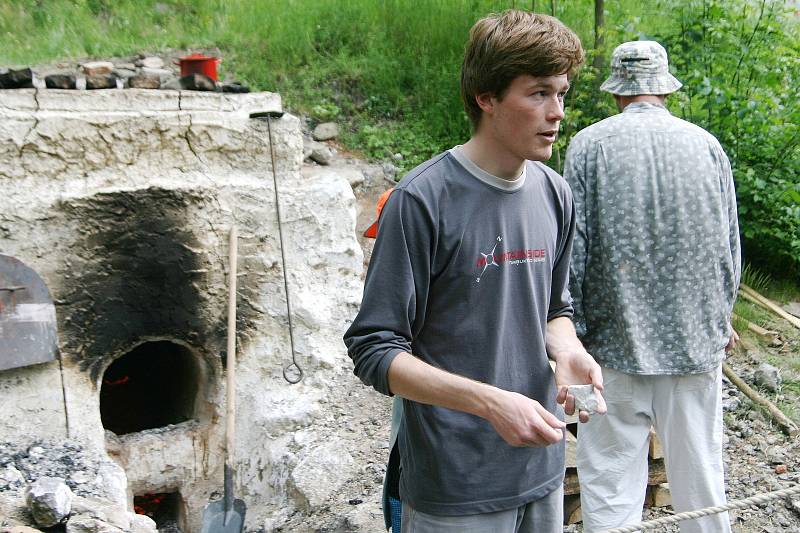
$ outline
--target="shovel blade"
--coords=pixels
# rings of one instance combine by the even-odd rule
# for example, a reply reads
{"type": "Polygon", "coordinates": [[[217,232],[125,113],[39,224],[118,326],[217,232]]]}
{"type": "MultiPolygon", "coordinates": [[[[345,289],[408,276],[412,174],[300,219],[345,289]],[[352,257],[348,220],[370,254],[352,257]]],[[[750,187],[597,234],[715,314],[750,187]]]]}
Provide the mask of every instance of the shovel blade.
{"type": "Polygon", "coordinates": [[[226,511],[224,500],[220,500],[209,503],[206,507],[203,514],[203,521],[201,529],[201,533],[242,533],[244,530],[244,523],[246,511],[245,503],[239,499],[234,499],[231,509],[226,511]]]}

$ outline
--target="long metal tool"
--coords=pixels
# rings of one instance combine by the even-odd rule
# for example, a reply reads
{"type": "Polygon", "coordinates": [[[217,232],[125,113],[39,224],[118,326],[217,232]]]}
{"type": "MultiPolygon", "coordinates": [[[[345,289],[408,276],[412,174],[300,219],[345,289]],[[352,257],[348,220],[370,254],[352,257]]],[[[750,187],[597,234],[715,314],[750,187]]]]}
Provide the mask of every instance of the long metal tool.
{"type": "Polygon", "coordinates": [[[269,139],[275,200],[282,266],[282,271],[285,293],[291,350],[292,356],[292,363],[286,366],[283,370],[283,376],[287,382],[294,384],[299,383],[303,377],[303,372],[296,359],[296,354],[294,338],[294,330],[292,320],[292,312],[284,247],[284,241],[282,228],[281,217],[276,170],[276,164],[274,146],[271,124],[271,115],[266,113],[269,139]]]}
{"type": "Polygon", "coordinates": [[[233,495],[233,475],[235,432],[235,397],[236,389],[235,385],[236,355],[236,311],[237,255],[238,242],[236,226],[232,226],[230,234],[229,255],[229,286],[226,379],[226,432],[224,478],[224,499],[209,503],[204,510],[201,533],[241,533],[244,529],[244,521],[246,513],[246,504],[240,499],[235,499],[233,495]]]}

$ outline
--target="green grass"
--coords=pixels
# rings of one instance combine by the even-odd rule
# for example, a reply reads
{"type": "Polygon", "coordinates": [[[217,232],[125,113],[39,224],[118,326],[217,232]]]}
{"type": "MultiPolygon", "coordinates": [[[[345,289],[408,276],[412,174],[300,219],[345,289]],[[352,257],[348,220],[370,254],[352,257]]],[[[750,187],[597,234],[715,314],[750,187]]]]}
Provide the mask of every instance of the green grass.
{"type": "MultiPolygon", "coordinates": [[[[466,140],[470,130],[460,102],[458,81],[462,51],[471,25],[481,16],[513,7],[549,11],[551,3],[506,0],[26,0],[6,0],[0,4],[1,65],[22,66],[70,59],[111,57],[164,50],[218,47],[222,51],[221,78],[241,80],[256,89],[281,92],[287,107],[320,120],[338,119],[347,129],[343,139],[351,148],[376,158],[399,152],[404,155],[401,165],[406,169],[440,151],[466,140]]],[[[608,10],[606,32],[609,43],[646,34],[644,23],[656,28],[670,21],[661,7],[663,0],[621,0],[608,10]]],[[[555,14],[579,34],[588,50],[593,42],[593,0],[557,1],[555,14]]]]}
{"type": "Polygon", "coordinates": [[[792,353],[771,354],[766,357],[766,361],[773,365],[786,371],[784,378],[784,385],[789,387],[800,395],[800,353],[796,352],[792,353]]]}
{"type": "Polygon", "coordinates": [[[741,282],[768,298],[778,302],[800,301],[800,284],[797,283],[796,277],[796,273],[790,272],[782,272],[783,276],[779,275],[773,276],[757,268],[751,263],[746,263],[742,269],[741,282]]]}
{"type": "Polygon", "coordinates": [[[772,279],[770,275],[759,270],[750,263],[745,263],[741,273],[741,282],[758,292],[762,292],[770,286],[772,279]]]}
{"type": "Polygon", "coordinates": [[[758,306],[751,303],[739,297],[734,306],[734,312],[738,318],[734,317],[734,327],[739,331],[747,331],[747,326],[745,320],[763,327],[768,327],[772,317],[771,313],[758,306]]]}
{"type": "Polygon", "coordinates": [[[800,380],[788,379],[783,382],[782,387],[784,391],[791,391],[794,395],[800,396],[800,380]]]}
{"type": "Polygon", "coordinates": [[[800,283],[797,282],[796,275],[789,272],[786,277],[778,278],[774,279],[763,292],[765,296],[779,303],[783,303],[792,301],[796,302],[800,301],[800,283]]]}

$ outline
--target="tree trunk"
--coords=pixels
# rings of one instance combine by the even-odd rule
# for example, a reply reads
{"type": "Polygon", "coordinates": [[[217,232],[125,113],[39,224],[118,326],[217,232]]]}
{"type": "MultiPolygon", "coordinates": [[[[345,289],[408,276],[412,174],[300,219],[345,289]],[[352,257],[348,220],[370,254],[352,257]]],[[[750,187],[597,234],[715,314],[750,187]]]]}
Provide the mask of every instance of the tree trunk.
{"type": "Polygon", "coordinates": [[[595,0],[594,4],[595,10],[595,21],[594,30],[595,40],[594,44],[595,54],[593,61],[593,66],[598,69],[602,68],[605,63],[603,51],[604,41],[604,0],[595,0]]]}

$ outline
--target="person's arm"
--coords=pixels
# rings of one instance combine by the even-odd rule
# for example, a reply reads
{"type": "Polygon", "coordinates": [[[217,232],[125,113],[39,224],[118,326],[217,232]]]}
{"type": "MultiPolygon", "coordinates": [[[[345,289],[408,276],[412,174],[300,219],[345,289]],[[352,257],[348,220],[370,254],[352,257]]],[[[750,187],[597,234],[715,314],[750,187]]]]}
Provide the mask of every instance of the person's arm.
{"type": "MultiPolygon", "coordinates": [[[[557,401],[564,404],[566,414],[573,414],[575,409],[574,400],[568,393],[567,385],[592,384],[597,390],[595,394],[598,401],[597,413],[606,413],[606,406],[601,393],[603,389],[603,381],[601,369],[592,356],[587,352],[577,336],[572,321],[566,317],[557,317],[547,323],[546,347],[548,355],[556,364],[555,373],[558,390],[557,401]]],[[[584,423],[590,418],[588,413],[581,411],[579,415],[579,420],[584,423]]]]}
{"type": "MultiPolygon", "coordinates": [[[[741,276],[741,252],[738,221],[738,214],[734,182],[731,165],[729,159],[719,144],[715,143],[713,150],[716,156],[719,168],[725,205],[727,209],[727,215],[729,227],[729,249],[734,271],[734,278],[728,292],[729,313],[732,313],[737,294],[741,276]]],[[[732,351],[739,339],[737,332],[733,328],[729,317],[729,327],[731,334],[726,348],[726,352],[732,351]]]]}
{"type": "Polygon", "coordinates": [[[565,158],[564,177],[571,189],[574,208],[575,231],[573,239],[570,268],[570,290],[574,312],[573,321],[578,335],[583,336],[586,332],[585,317],[583,303],[583,284],[588,256],[588,241],[586,207],[586,197],[585,168],[587,156],[585,152],[581,147],[580,140],[573,138],[568,148],[565,158]]]}
{"type": "Polygon", "coordinates": [[[553,444],[563,439],[563,429],[566,425],[536,401],[521,394],[504,390],[438,369],[406,352],[402,352],[394,358],[389,369],[389,384],[392,392],[404,398],[421,403],[449,408],[485,418],[509,445],[538,447],[553,444]]]}
{"type": "Polygon", "coordinates": [[[387,200],[381,213],[377,237],[366,276],[361,308],[343,337],[354,366],[354,372],[365,384],[373,386],[379,393],[391,395],[388,379],[388,370],[392,361],[399,353],[412,351],[412,340],[421,327],[425,316],[431,273],[431,261],[437,229],[434,218],[424,204],[402,188],[398,188],[387,200]]]}

